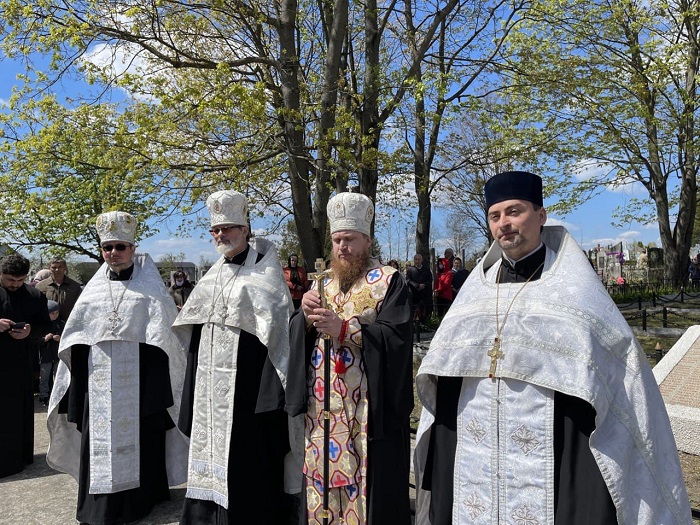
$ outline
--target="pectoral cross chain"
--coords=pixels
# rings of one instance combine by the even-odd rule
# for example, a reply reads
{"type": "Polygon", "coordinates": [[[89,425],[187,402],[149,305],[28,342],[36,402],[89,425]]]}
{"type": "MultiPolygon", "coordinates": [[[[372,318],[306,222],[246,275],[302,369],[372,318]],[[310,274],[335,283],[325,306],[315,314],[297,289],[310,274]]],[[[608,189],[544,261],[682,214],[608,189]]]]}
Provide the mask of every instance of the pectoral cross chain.
{"type": "Polygon", "coordinates": [[[489,378],[493,378],[495,376],[497,364],[497,360],[503,358],[504,356],[503,352],[500,349],[501,343],[499,337],[494,337],[494,344],[491,350],[487,354],[491,359],[491,363],[489,373],[489,378]]]}

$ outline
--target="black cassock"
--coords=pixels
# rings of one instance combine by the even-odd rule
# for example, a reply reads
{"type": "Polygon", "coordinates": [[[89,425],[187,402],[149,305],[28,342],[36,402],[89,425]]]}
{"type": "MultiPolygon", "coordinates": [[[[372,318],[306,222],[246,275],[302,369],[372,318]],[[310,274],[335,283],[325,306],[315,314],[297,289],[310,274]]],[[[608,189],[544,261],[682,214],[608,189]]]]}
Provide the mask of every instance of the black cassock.
{"type": "MultiPolygon", "coordinates": [[[[228,483],[229,505],[227,509],[212,501],[186,498],[180,524],[232,525],[237,524],[278,525],[287,519],[288,503],[284,494],[284,457],[289,450],[288,417],[283,410],[284,392],[281,382],[264,346],[255,335],[241,330],[238,347],[225,350],[237,353],[236,363],[237,367],[228,469],[228,483]]],[[[185,382],[178,426],[189,437],[191,432],[199,346],[203,325],[194,325],[190,344],[185,382]]],[[[248,249],[227,262],[241,264],[246,260],[248,249]]]]}
{"type": "MultiPolygon", "coordinates": [[[[617,523],[615,507],[589,446],[589,436],[595,428],[595,411],[591,405],[578,398],[555,391],[554,402],[554,479],[555,523],[559,525],[608,525],[617,523]]],[[[452,525],[454,463],[457,438],[457,409],[462,382],[462,377],[438,377],[435,421],[432,428],[422,488],[431,491],[430,520],[431,525],[452,525]]],[[[541,276],[546,250],[544,246],[539,250],[513,267],[503,260],[498,282],[506,283],[525,282],[531,277],[534,281],[541,276]]]]}
{"type": "MultiPolygon", "coordinates": [[[[368,427],[367,520],[368,525],[403,525],[411,522],[409,492],[410,458],[410,414],[413,408],[412,371],[412,319],[408,288],[402,276],[397,272],[393,276],[375,322],[362,326],[362,355],[367,376],[370,414],[368,427]]],[[[293,416],[306,412],[308,398],[307,374],[317,334],[315,330],[307,332],[303,312],[299,310],[294,313],[290,322],[290,367],[286,396],[286,410],[293,416]]],[[[303,489],[300,523],[307,523],[305,493],[303,489]]]]}
{"type": "Polygon", "coordinates": [[[77,512],[76,517],[81,523],[96,524],[109,524],[135,521],[147,515],[157,503],[168,500],[170,496],[166,468],[165,435],[174,425],[167,410],[173,403],[167,356],[161,349],[144,343],[139,343],[139,373],[140,377],[139,418],[140,462],[139,487],[108,494],[89,494],[90,478],[88,368],[89,345],[75,345],[71,347],[71,381],[69,389],[59,405],[59,412],[67,412],[68,420],[76,424],[81,434],[81,447],[77,512]]]}
{"type": "MultiPolygon", "coordinates": [[[[91,348],[87,345],[72,345],[71,350],[71,379],[69,389],[59,403],[59,413],[67,413],[68,421],[75,423],[81,434],[81,443],[78,496],[76,519],[82,523],[105,525],[135,521],[147,515],[157,503],[168,500],[170,496],[167,476],[165,437],[167,430],[174,428],[174,424],[167,410],[173,403],[168,357],[160,348],[144,343],[139,343],[139,379],[140,383],[139,406],[140,487],[107,494],[89,494],[90,475],[89,406],[88,383],[88,359],[91,348]]],[[[117,274],[110,272],[110,280],[128,280],[134,271],[133,266],[117,274]]]]}
{"type": "Polygon", "coordinates": [[[32,351],[37,349],[34,340],[45,335],[50,321],[48,313],[46,297],[40,292],[25,284],[14,292],[8,292],[5,288],[0,286],[0,317],[17,322],[28,322],[31,327],[31,333],[27,338],[20,340],[14,339],[6,332],[0,334],[0,402],[3,420],[0,426],[0,478],[23,471],[24,466],[33,462],[34,436],[33,369],[32,351]]]}

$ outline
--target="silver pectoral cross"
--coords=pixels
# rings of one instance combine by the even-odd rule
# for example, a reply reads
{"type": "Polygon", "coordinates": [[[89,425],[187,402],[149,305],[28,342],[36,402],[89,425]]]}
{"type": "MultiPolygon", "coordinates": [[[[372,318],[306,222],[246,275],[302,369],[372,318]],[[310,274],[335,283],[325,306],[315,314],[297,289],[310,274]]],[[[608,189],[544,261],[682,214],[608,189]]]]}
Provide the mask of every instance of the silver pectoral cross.
{"type": "Polygon", "coordinates": [[[499,337],[495,337],[493,346],[487,354],[491,359],[491,363],[489,373],[489,378],[494,378],[496,372],[497,362],[498,359],[502,359],[504,356],[503,352],[500,349],[501,342],[499,337]]]}
{"type": "Polygon", "coordinates": [[[228,316],[228,308],[226,304],[221,304],[219,308],[218,309],[218,314],[221,320],[221,324],[224,325],[226,320],[228,316]]]}
{"type": "Polygon", "coordinates": [[[110,330],[113,335],[118,325],[122,320],[122,318],[121,318],[116,310],[115,309],[107,319],[110,323],[110,330]]]}

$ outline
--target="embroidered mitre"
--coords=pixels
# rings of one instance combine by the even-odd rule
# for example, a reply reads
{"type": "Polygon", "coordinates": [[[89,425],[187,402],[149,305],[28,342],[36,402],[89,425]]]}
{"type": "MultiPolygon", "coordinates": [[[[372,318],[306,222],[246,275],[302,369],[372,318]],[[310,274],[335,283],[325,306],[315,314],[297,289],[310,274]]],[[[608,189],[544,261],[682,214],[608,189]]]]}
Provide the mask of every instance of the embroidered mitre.
{"type": "Polygon", "coordinates": [[[212,227],[224,224],[241,225],[248,225],[248,205],[246,197],[241,193],[231,190],[224,190],[211,194],[206,202],[210,215],[210,223],[212,227]]]}
{"type": "Polygon", "coordinates": [[[137,224],[136,220],[131,214],[120,211],[111,211],[99,215],[96,220],[96,227],[101,243],[112,241],[120,241],[135,245],[135,236],[137,224]]]}
{"type": "Polygon", "coordinates": [[[374,207],[372,202],[367,196],[357,193],[344,192],[338,194],[329,200],[327,207],[327,213],[330,223],[330,233],[348,230],[357,231],[370,237],[370,229],[374,213],[374,207]]]}

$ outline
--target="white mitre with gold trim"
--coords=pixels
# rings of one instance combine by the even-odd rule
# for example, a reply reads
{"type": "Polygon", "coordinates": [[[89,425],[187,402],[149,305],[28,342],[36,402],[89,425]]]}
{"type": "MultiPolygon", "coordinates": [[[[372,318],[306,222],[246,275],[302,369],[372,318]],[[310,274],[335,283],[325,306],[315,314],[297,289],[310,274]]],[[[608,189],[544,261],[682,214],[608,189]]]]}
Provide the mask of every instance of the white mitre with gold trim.
{"type": "Polygon", "coordinates": [[[233,190],[223,190],[211,194],[205,202],[210,214],[210,225],[213,227],[225,224],[238,225],[248,225],[248,203],[246,197],[242,194],[233,190]]]}
{"type": "Polygon", "coordinates": [[[328,202],[327,209],[327,213],[330,223],[330,233],[347,230],[356,231],[364,234],[370,237],[371,225],[374,214],[374,207],[372,201],[366,196],[359,193],[344,192],[336,195],[328,202]]]}
{"type": "Polygon", "coordinates": [[[137,225],[137,221],[131,214],[120,211],[111,211],[99,215],[96,220],[96,227],[100,240],[101,244],[111,241],[120,241],[135,245],[135,236],[137,225]]]}

